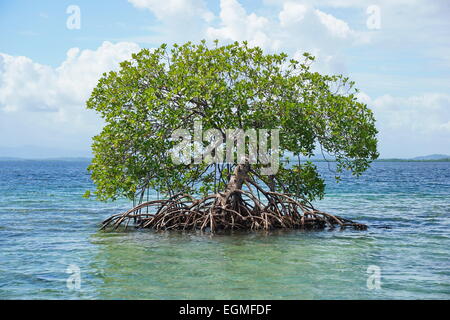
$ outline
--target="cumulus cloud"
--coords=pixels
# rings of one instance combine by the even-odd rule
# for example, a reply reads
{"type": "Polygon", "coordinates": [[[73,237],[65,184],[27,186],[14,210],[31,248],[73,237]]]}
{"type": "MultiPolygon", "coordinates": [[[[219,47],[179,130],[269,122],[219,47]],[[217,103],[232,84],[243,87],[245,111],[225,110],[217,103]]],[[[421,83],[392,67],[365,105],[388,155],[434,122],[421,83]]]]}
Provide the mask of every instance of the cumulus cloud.
{"type": "Polygon", "coordinates": [[[171,0],[162,2],[154,0],[129,0],[135,7],[150,11],[160,23],[151,27],[152,35],[145,39],[140,36],[139,41],[152,42],[183,42],[188,40],[195,41],[200,39],[213,40],[217,39],[224,43],[247,40],[251,46],[259,46],[266,50],[274,52],[284,51],[289,54],[299,56],[306,51],[317,56],[316,68],[320,71],[335,73],[342,72],[345,67],[345,60],[339,52],[344,48],[371,40],[369,33],[354,30],[343,20],[338,18],[327,12],[317,9],[311,4],[304,5],[294,1],[286,1],[275,6],[273,11],[278,14],[260,14],[247,10],[239,0],[220,0],[220,7],[217,17],[209,10],[205,2],[201,0],[193,0],[187,1],[171,0]]]}
{"type": "Polygon", "coordinates": [[[278,30],[275,34],[278,38],[282,48],[292,54],[297,59],[302,56],[303,52],[308,52],[316,56],[316,62],[313,67],[317,71],[327,73],[347,73],[346,62],[345,56],[341,53],[347,48],[370,42],[370,34],[366,31],[357,31],[351,28],[346,21],[339,19],[332,15],[316,8],[311,5],[288,1],[283,3],[282,8],[278,15],[279,23],[273,30],[278,30]]]}
{"type": "Polygon", "coordinates": [[[120,61],[130,58],[131,53],[138,51],[139,45],[125,42],[114,44],[105,41],[97,50],[81,50],[77,48],[72,48],[67,51],[66,59],[59,67],[55,68],[37,63],[26,57],[20,56],[11,56],[0,52],[0,109],[6,112],[23,111],[40,111],[53,112],[64,111],[69,108],[82,106],[102,73],[110,70],[116,67],[120,61]]]}
{"type": "Polygon", "coordinates": [[[397,97],[388,94],[373,98],[364,93],[359,93],[359,100],[369,105],[374,113],[379,131],[380,145],[383,153],[388,155],[401,157],[406,155],[412,157],[427,153],[446,152],[450,149],[450,95],[442,93],[427,93],[420,95],[405,97],[397,97]]]}
{"type": "Polygon", "coordinates": [[[331,15],[316,9],[314,12],[317,16],[320,22],[327,28],[328,32],[335,36],[339,38],[348,38],[356,34],[356,32],[350,29],[348,25],[345,21],[338,19],[331,15]]]}
{"type": "Polygon", "coordinates": [[[133,52],[137,52],[139,48],[138,44],[124,42],[113,44],[105,41],[97,50],[81,50],[77,48],[73,48],[67,51],[66,59],[56,68],[40,64],[26,57],[8,55],[0,52],[0,132],[3,145],[13,142],[29,143],[33,139],[41,139],[62,144],[66,141],[83,139],[89,142],[91,136],[97,132],[101,124],[100,120],[93,112],[86,110],[85,103],[102,73],[109,71],[118,67],[119,62],[130,58],[133,52]],[[15,136],[15,141],[11,139],[11,135],[15,136]]]}
{"type": "MultiPolygon", "coordinates": [[[[360,41],[365,42],[369,41],[375,49],[382,47],[391,49],[409,51],[413,50],[415,54],[422,54],[436,63],[449,67],[450,63],[448,44],[450,40],[450,21],[448,17],[450,13],[450,5],[448,1],[444,0],[429,1],[425,0],[349,0],[302,0],[300,5],[319,9],[327,14],[337,8],[341,13],[347,10],[353,14],[345,15],[347,24],[361,25],[360,32],[364,29],[365,33],[360,34],[360,41]],[[375,6],[379,9],[381,25],[379,30],[367,30],[365,24],[370,14],[367,10],[370,6],[375,6]]],[[[296,5],[290,5],[290,9],[298,8],[299,1],[285,0],[264,0],[265,4],[275,6],[285,6],[290,2],[296,5]]],[[[344,31],[345,25],[343,30],[340,26],[336,30],[344,31]]]]}
{"type": "Polygon", "coordinates": [[[272,42],[268,35],[269,21],[267,18],[252,13],[248,14],[242,5],[237,0],[222,0],[220,3],[220,28],[209,27],[206,32],[206,36],[210,39],[215,39],[237,41],[249,40],[249,44],[253,46],[259,46],[264,48],[271,47],[271,43],[275,43],[276,41],[272,42]]]}
{"type": "Polygon", "coordinates": [[[21,110],[26,110],[45,111],[56,110],[55,102],[55,92],[48,84],[53,83],[55,79],[53,71],[50,67],[34,63],[31,59],[22,56],[16,57],[0,53],[0,109],[9,112],[21,110]],[[44,87],[48,90],[41,91],[44,87]]]}
{"type": "Polygon", "coordinates": [[[291,2],[287,2],[283,5],[283,8],[280,12],[278,16],[279,18],[281,27],[287,27],[291,25],[299,23],[304,19],[307,12],[309,8],[305,5],[300,3],[291,2]]]}
{"type": "Polygon", "coordinates": [[[150,36],[145,38],[140,37],[141,41],[153,43],[163,42],[170,43],[189,40],[193,41],[202,39],[209,24],[215,19],[215,15],[207,7],[205,1],[201,0],[167,0],[163,1],[157,0],[128,0],[134,7],[150,11],[156,17],[160,24],[152,26],[148,29],[154,33],[150,36]]]}
{"type": "Polygon", "coordinates": [[[171,18],[175,17],[178,18],[181,16],[189,16],[202,19],[208,22],[212,20],[214,16],[206,7],[205,3],[200,0],[167,0],[163,1],[157,0],[127,0],[131,3],[138,8],[148,9],[153,12],[158,19],[163,20],[167,18],[171,18]]]}
{"type": "Polygon", "coordinates": [[[307,29],[311,32],[317,35],[325,31],[334,37],[344,39],[355,38],[360,35],[349,27],[348,23],[318,9],[316,9],[312,6],[294,2],[285,2],[279,14],[280,26],[286,28],[294,26],[295,27],[300,27],[304,22],[308,23],[307,27],[317,27],[313,29],[307,29]],[[307,21],[308,17],[310,21],[307,21]]]}
{"type": "Polygon", "coordinates": [[[317,60],[315,67],[319,71],[335,73],[341,73],[345,67],[345,61],[340,53],[341,49],[370,41],[370,35],[366,32],[355,31],[344,21],[316,8],[312,5],[289,1],[282,3],[281,7],[276,7],[278,14],[264,16],[248,11],[236,0],[221,0],[218,25],[208,27],[206,31],[206,38],[211,40],[218,39],[224,42],[247,40],[250,45],[256,45],[270,51],[283,51],[295,57],[301,57],[304,52],[309,52],[316,56],[317,60]]]}
{"type": "Polygon", "coordinates": [[[450,95],[439,93],[426,93],[422,95],[407,97],[397,97],[387,94],[373,99],[364,93],[359,93],[359,100],[371,106],[377,119],[380,121],[380,127],[384,130],[395,130],[399,129],[414,132],[419,135],[424,135],[436,133],[441,133],[450,136],[450,95]]]}

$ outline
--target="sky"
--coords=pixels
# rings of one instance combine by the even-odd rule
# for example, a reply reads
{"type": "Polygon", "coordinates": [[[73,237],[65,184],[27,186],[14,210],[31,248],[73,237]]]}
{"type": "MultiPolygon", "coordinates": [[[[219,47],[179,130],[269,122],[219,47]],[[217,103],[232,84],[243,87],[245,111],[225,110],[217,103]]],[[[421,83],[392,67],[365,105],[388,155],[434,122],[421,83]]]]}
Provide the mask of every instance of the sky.
{"type": "Polygon", "coordinates": [[[450,0],[336,0],[300,1],[268,0],[253,1],[235,0],[206,1],[198,0],[102,0],[90,1],[78,0],[64,1],[0,0],[0,156],[43,157],[90,156],[91,137],[100,132],[103,124],[99,116],[84,106],[101,73],[116,69],[119,63],[143,48],[153,48],[165,43],[169,44],[218,39],[222,44],[246,40],[253,46],[260,46],[267,52],[284,52],[295,58],[305,51],[317,56],[313,68],[322,73],[343,74],[353,79],[360,90],[358,98],[373,110],[379,131],[379,150],[382,158],[406,158],[437,153],[450,154],[450,0]]]}

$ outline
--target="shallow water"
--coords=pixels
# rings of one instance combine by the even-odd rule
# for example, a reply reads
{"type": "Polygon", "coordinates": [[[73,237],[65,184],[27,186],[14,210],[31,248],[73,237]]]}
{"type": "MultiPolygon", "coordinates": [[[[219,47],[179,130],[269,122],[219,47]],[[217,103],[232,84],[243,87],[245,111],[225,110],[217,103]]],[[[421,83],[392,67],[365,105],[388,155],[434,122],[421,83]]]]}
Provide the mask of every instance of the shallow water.
{"type": "Polygon", "coordinates": [[[88,162],[40,161],[0,161],[0,299],[185,299],[442,299],[450,299],[450,163],[428,162],[417,163],[397,162],[377,162],[359,179],[346,176],[340,184],[335,184],[326,163],[317,163],[328,182],[326,198],[315,205],[320,209],[368,224],[369,231],[321,231],[317,232],[289,231],[246,233],[213,236],[197,233],[137,231],[107,233],[98,231],[99,223],[105,218],[131,206],[125,201],[104,204],[81,197],[85,190],[93,187],[86,169],[88,162]],[[380,268],[381,289],[369,289],[367,285],[369,265],[380,268]],[[68,266],[79,267],[81,279],[79,291],[67,286],[68,266]]]}

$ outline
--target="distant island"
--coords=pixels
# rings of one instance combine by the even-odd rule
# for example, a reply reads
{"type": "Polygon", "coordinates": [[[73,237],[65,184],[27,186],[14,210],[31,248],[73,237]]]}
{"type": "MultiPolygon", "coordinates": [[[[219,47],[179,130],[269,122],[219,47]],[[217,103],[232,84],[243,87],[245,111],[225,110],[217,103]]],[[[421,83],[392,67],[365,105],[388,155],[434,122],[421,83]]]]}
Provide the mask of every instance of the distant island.
{"type": "Polygon", "coordinates": [[[381,162],[450,162],[450,155],[438,154],[433,154],[431,155],[414,157],[409,159],[393,158],[378,159],[374,161],[381,162]]]}
{"type": "Polygon", "coordinates": [[[447,159],[447,161],[450,157],[449,155],[439,154],[431,154],[433,155],[422,156],[416,157],[411,160],[420,160],[418,161],[425,160],[438,160],[447,159]]]}

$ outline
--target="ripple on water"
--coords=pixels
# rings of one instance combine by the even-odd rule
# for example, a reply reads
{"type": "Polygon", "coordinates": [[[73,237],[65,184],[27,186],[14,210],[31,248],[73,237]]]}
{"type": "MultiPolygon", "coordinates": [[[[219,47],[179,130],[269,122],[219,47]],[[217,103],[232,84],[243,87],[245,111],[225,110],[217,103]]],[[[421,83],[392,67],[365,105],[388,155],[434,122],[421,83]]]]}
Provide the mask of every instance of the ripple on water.
{"type": "Polygon", "coordinates": [[[126,209],[131,204],[122,200],[115,203],[101,203],[82,198],[83,190],[93,188],[85,170],[87,163],[83,162],[0,162],[0,288],[0,298],[86,299],[90,298],[137,299],[269,299],[339,299],[343,298],[368,299],[446,299],[450,298],[449,247],[450,207],[448,201],[450,194],[450,163],[377,163],[358,180],[345,175],[339,185],[333,182],[333,173],[327,171],[326,164],[318,163],[321,173],[328,182],[328,196],[315,204],[321,209],[369,224],[369,231],[338,230],[319,232],[292,231],[222,234],[212,236],[194,232],[154,232],[150,231],[98,232],[99,223],[109,215],[126,209]],[[81,272],[81,291],[72,291],[66,287],[67,267],[72,264],[78,266],[81,272]],[[372,265],[380,266],[382,289],[370,291],[367,286],[367,268],[372,265]]]}

